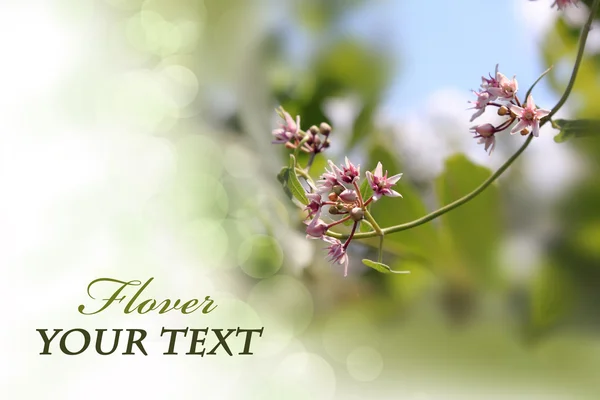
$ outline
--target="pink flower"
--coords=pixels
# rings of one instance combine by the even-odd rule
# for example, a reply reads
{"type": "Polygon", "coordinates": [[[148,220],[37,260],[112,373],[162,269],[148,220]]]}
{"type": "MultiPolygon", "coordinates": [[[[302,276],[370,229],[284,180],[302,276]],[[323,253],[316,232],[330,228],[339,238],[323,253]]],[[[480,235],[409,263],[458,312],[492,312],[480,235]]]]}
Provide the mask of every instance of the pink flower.
{"type": "Polygon", "coordinates": [[[526,128],[531,128],[534,136],[539,137],[539,123],[540,119],[548,115],[551,111],[543,109],[537,109],[532,95],[528,95],[526,103],[523,108],[512,104],[509,109],[517,116],[519,122],[511,129],[511,134],[515,134],[520,131],[526,128]]]}
{"type": "Polygon", "coordinates": [[[518,83],[513,75],[513,79],[509,79],[501,73],[497,72],[497,76],[496,79],[499,87],[492,87],[488,88],[488,92],[493,96],[499,98],[510,99],[514,98],[514,96],[518,89],[518,83]]]}
{"type": "Polygon", "coordinates": [[[338,180],[338,175],[337,171],[341,172],[337,166],[330,160],[328,161],[331,171],[325,169],[325,173],[321,177],[321,179],[317,181],[317,191],[320,193],[326,193],[331,191],[334,186],[341,186],[341,184],[338,180]]]}
{"type": "Polygon", "coordinates": [[[489,75],[490,77],[489,79],[482,76],[482,82],[480,86],[482,89],[487,90],[491,88],[497,88],[499,87],[499,83],[497,79],[499,66],[500,65],[496,64],[494,76],[489,75]]]}
{"type": "Polygon", "coordinates": [[[283,123],[280,123],[280,128],[273,130],[272,133],[275,139],[271,142],[274,144],[284,144],[294,138],[298,133],[300,129],[300,116],[296,116],[296,121],[292,118],[290,114],[286,112],[282,107],[278,111],[279,115],[284,119],[283,123]]]}
{"type": "Polygon", "coordinates": [[[342,169],[336,168],[336,172],[338,173],[338,179],[345,183],[351,184],[358,180],[360,175],[360,165],[356,166],[349,162],[348,158],[346,156],[345,161],[345,165],[342,165],[342,169]]]}
{"type": "Polygon", "coordinates": [[[480,92],[472,91],[477,97],[477,101],[468,101],[474,104],[474,106],[470,108],[479,110],[474,113],[470,120],[471,122],[475,119],[482,115],[487,105],[491,99],[489,92],[480,92]]]}
{"type": "Polygon", "coordinates": [[[475,134],[474,138],[479,138],[478,144],[485,144],[485,151],[489,151],[490,156],[495,146],[495,136],[496,128],[491,124],[487,123],[482,125],[474,126],[470,128],[473,134],[474,132],[475,134]]]}
{"type": "Polygon", "coordinates": [[[402,174],[398,174],[391,177],[387,178],[388,171],[385,172],[385,175],[382,174],[382,165],[379,161],[373,174],[367,170],[366,175],[370,186],[374,192],[373,196],[373,200],[376,201],[383,196],[396,197],[403,197],[398,193],[390,188],[402,177],[402,174]]]}
{"type": "Polygon", "coordinates": [[[324,233],[328,230],[328,226],[325,222],[318,218],[313,218],[306,228],[307,238],[324,238],[324,233]]]}
{"type": "Polygon", "coordinates": [[[330,262],[336,262],[344,265],[344,276],[347,276],[348,270],[349,261],[348,257],[346,253],[346,249],[342,243],[337,239],[326,236],[322,239],[331,245],[327,247],[329,259],[330,262]]]}
{"type": "Polygon", "coordinates": [[[322,199],[320,194],[316,193],[307,193],[306,195],[309,200],[310,200],[309,204],[305,208],[309,213],[307,218],[311,218],[316,216],[318,219],[318,215],[321,209],[322,203],[322,199]]]}
{"type": "Polygon", "coordinates": [[[559,10],[562,10],[569,6],[570,5],[577,5],[578,0],[556,0],[552,5],[551,7],[557,6],[558,11],[559,10]]]}

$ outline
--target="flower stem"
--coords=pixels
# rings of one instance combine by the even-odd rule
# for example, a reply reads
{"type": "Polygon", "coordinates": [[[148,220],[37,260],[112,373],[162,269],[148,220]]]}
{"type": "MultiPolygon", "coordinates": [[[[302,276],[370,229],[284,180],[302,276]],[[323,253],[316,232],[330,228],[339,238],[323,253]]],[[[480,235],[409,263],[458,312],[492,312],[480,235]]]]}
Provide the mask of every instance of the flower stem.
{"type": "Polygon", "coordinates": [[[354,222],[350,233],[346,241],[343,245],[343,249],[346,250],[350,242],[354,236],[357,228],[358,222],[354,222]]]}
{"type": "MultiPolygon", "coordinates": [[[[425,216],[410,222],[381,229],[366,209],[365,216],[376,230],[372,232],[358,233],[352,236],[357,239],[363,239],[406,230],[413,228],[426,223],[466,203],[476,197],[490,185],[519,157],[532,141],[534,135],[530,134],[525,142],[496,172],[470,193],[455,201],[425,216]]],[[[600,4],[600,0],[594,0],[590,10],[590,14],[586,23],[582,29],[579,41],[579,47],[570,80],[561,98],[548,115],[541,120],[540,127],[546,124],[551,118],[564,104],[572,91],[583,56],[584,50],[588,35],[592,22],[600,4]]],[[[349,236],[333,232],[326,232],[327,235],[336,238],[343,239],[349,236]]],[[[519,103],[517,99],[515,95],[516,102],[519,103]]]]}
{"type": "Polygon", "coordinates": [[[563,94],[556,105],[552,109],[542,122],[543,123],[551,119],[555,114],[564,104],[568,98],[573,88],[581,62],[583,58],[583,55],[589,31],[590,31],[592,22],[600,4],[600,0],[595,0],[591,7],[589,16],[581,32],[579,42],[579,46],[571,77],[563,94]]]}
{"type": "MultiPolygon", "coordinates": [[[[383,234],[389,234],[413,228],[426,223],[466,203],[477,196],[498,178],[519,156],[527,147],[533,138],[533,134],[530,134],[524,144],[491,176],[473,191],[461,198],[425,216],[413,221],[407,223],[389,227],[382,229],[374,225],[375,232],[358,233],[353,237],[360,239],[372,237],[380,235],[378,229],[383,234]]],[[[340,239],[346,238],[346,235],[331,232],[327,232],[327,235],[340,239]]],[[[370,214],[364,213],[367,218],[370,214]]],[[[371,223],[373,222],[369,219],[371,223]]]]}
{"type": "Polygon", "coordinates": [[[380,228],[376,221],[368,210],[365,207],[364,211],[365,213],[365,217],[369,222],[372,226],[376,235],[381,236],[385,235],[384,234],[383,230],[380,228]]]}

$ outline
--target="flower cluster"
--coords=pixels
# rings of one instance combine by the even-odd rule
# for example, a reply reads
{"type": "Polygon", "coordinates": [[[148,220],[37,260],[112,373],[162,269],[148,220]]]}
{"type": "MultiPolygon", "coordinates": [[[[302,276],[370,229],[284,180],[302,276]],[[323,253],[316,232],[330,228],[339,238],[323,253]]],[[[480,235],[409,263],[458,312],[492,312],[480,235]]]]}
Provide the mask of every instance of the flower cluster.
{"type": "Polygon", "coordinates": [[[346,277],[348,270],[348,257],[346,251],[357,229],[359,223],[365,218],[365,214],[368,213],[367,206],[384,196],[393,197],[402,197],[399,193],[393,190],[392,186],[401,178],[402,173],[389,177],[387,170],[384,175],[382,164],[378,163],[374,171],[369,171],[365,173],[368,185],[373,194],[365,200],[358,184],[361,177],[360,165],[355,165],[346,158],[345,163],[338,167],[331,160],[327,161],[330,169],[326,169],[317,183],[315,192],[306,194],[310,202],[305,209],[308,213],[306,230],[307,238],[324,240],[329,245],[327,248],[330,261],[344,265],[344,273],[346,277]],[[338,239],[326,236],[327,231],[333,227],[348,221],[352,222],[351,233],[343,243],[338,239]],[[325,208],[332,222],[326,223],[322,218],[325,208]]]}
{"type": "Polygon", "coordinates": [[[503,122],[496,126],[488,123],[471,127],[471,132],[475,134],[474,138],[479,139],[478,144],[484,144],[485,151],[491,153],[495,147],[496,133],[506,130],[516,121],[518,121],[511,130],[511,134],[521,133],[523,136],[532,133],[535,137],[539,136],[540,119],[549,114],[548,110],[537,108],[532,96],[528,95],[525,105],[521,103],[517,95],[518,83],[515,76],[510,79],[498,71],[497,64],[494,76],[482,77],[479,91],[472,91],[478,98],[470,102],[476,111],[471,118],[471,122],[483,114],[487,107],[496,107],[498,115],[508,117],[503,122]]]}
{"type": "Polygon", "coordinates": [[[293,149],[300,148],[301,151],[308,153],[317,154],[330,146],[329,137],[332,128],[326,123],[321,123],[319,127],[312,125],[307,132],[302,131],[300,127],[300,116],[297,116],[295,121],[282,107],[277,110],[279,115],[283,120],[279,127],[271,132],[274,137],[273,144],[284,144],[286,148],[293,149]]]}

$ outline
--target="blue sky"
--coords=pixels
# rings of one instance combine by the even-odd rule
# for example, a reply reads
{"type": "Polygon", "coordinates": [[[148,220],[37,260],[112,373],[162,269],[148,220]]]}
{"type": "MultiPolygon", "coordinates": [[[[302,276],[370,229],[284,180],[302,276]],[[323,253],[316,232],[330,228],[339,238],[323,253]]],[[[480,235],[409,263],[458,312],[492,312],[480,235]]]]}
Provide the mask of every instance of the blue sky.
{"type": "MultiPolygon", "coordinates": [[[[453,87],[464,91],[468,97],[470,89],[477,89],[482,75],[493,73],[496,63],[500,63],[500,71],[509,76],[516,75],[523,92],[547,67],[542,62],[537,43],[540,28],[557,10],[550,9],[551,1],[541,0],[533,3],[526,0],[496,1],[473,0],[428,2],[417,0],[376,0],[365,4],[364,8],[350,19],[352,28],[371,38],[384,38],[398,57],[398,67],[395,81],[389,91],[385,107],[393,113],[421,106],[430,95],[441,88],[453,87]]],[[[542,82],[536,89],[536,102],[545,104],[554,102],[556,98],[542,82]]]]}

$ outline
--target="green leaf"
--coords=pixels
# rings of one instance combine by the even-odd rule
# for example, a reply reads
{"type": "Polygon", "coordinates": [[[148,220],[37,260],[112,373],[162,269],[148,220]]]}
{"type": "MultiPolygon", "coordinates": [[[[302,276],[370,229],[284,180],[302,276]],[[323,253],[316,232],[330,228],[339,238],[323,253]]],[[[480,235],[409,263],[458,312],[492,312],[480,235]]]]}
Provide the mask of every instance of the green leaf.
{"type": "Polygon", "coordinates": [[[561,143],[566,141],[571,138],[589,136],[596,134],[600,134],[600,120],[583,119],[575,120],[556,119],[552,121],[553,128],[560,130],[560,133],[553,138],[556,143],[561,143]]]}
{"type": "MultiPolygon", "coordinates": [[[[486,280],[496,277],[494,263],[498,245],[502,232],[500,199],[498,189],[495,185],[491,185],[476,197],[467,203],[447,213],[440,217],[442,231],[455,259],[454,264],[448,260],[447,264],[469,271],[474,277],[486,280]]],[[[440,205],[446,205],[467,194],[476,188],[491,175],[491,170],[473,163],[463,155],[455,155],[446,160],[445,171],[436,179],[436,189],[440,205]]]]}
{"type": "Polygon", "coordinates": [[[369,184],[368,180],[365,177],[359,188],[360,189],[360,193],[363,200],[366,201],[372,196],[373,192],[373,191],[369,184]]]}
{"type": "Polygon", "coordinates": [[[277,176],[278,181],[280,182],[284,191],[288,197],[288,198],[292,199],[293,195],[289,189],[287,184],[290,171],[289,167],[283,167],[277,176]]]}
{"type": "Polygon", "coordinates": [[[304,188],[300,182],[295,172],[296,164],[295,157],[292,155],[290,155],[290,163],[288,168],[287,179],[286,185],[293,197],[297,199],[301,204],[307,205],[309,202],[304,188]]]}
{"type": "Polygon", "coordinates": [[[364,265],[368,266],[368,267],[372,268],[381,273],[388,274],[392,273],[395,274],[410,274],[410,271],[396,271],[391,269],[388,265],[370,260],[368,259],[363,259],[362,261],[364,265]]]}
{"type": "MultiPolygon", "coordinates": [[[[385,196],[372,205],[370,212],[381,228],[383,228],[408,222],[426,215],[428,211],[419,193],[409,180],[410,178],[405,174],[393,188],[404,197],[390,198],[385,196]]],[[[433,223],[428,223],[409,230],[394,233],[386,236],[386,247],[396,249],[395,253],[404,256],[408,254],[415,255],[428,259],[440,257],[439,246],[439,236],[433,223]]],[[[388,171],[390,176],[402,172],[398,162],[398,156],[389,151],[394,147],[381,136],[370,151],[368,167],[373,171],[378,162],[382,162],[383,169],[388,171]]]]}
{"type": "Polygon", "coordinates": [[[363,219],[360,223],[358,229],[359,232],[369,232],[374,231],[374,229],[370,223],[369,221],[363,219]]]}
{"type": "Polygon", "coordinates": [[[553,265],[544,265],[533,283],[531,298],[531,322],[534,328],[541,330],[551,327],[560,321],[562,317],[567,315],[573,304],[573,299],[575,290],[572,279],[565,271],[558,267],[553,265]]]}

